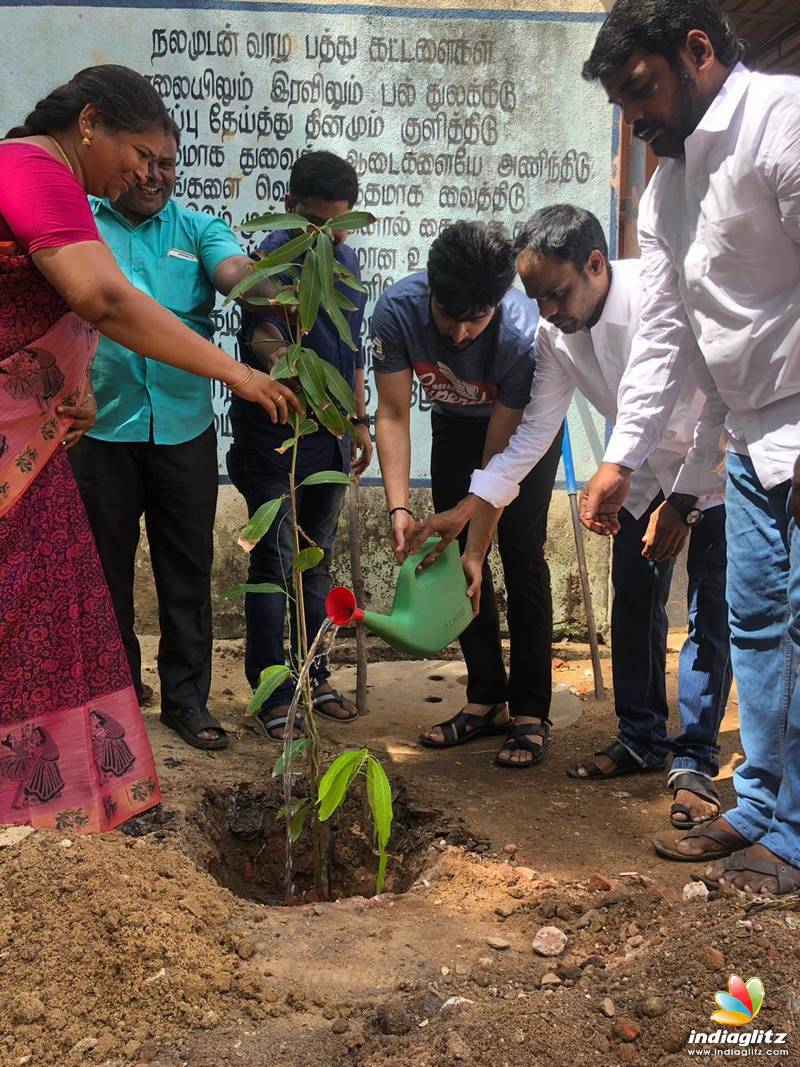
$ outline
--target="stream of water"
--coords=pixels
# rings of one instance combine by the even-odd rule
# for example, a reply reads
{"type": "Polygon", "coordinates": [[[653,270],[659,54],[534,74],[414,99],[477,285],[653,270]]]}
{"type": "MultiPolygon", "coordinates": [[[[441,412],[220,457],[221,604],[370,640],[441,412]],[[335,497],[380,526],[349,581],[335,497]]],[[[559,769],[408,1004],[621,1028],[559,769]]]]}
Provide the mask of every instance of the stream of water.
{"type": "MultiPolygon", "coordinates": [[[[330,656],[339,628],[331,619],[325,619],[310,646],[307,659],[299,675],[287,716],[287,723],[283,748],[283,785],[284,803],[286,807],[286,843],[285,878],[287,901],[291,900],[294,895],[291,830],[293,769],[290,760],[290,750],[294,739],[292,726],[296,712],[302,698],[307,677],[315,661],[322,656],[330,656]]],[[[315,803],[316,797],[311,797],[311,804],[315,803]]],[[[305,714],[312,714],[309,708],[305,714]]]]}

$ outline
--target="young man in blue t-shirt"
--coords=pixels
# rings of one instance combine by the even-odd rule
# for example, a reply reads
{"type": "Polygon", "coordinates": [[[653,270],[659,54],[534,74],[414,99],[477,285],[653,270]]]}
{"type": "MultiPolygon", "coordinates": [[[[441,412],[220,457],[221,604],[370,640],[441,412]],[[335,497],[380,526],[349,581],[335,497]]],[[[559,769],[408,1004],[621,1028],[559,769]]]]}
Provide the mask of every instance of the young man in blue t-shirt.
{"type": "MultiPolygon", "coordinates": [[[[356,307],[343,312],[358,348],[353,352],[343,341],[322,307],[313,329],[305,336],[304,345],[334,366],[354,389],[357,413],[354,420],[362,442],[357,449],[346,435],[340,441],[324,428],[300,439],[296,472],[298,484],[310,474],[331,469],[362,473],[370,462],[372,447],[365,407],[364,361],[359,340],[366,298],[351,288],[339,288],[356,307]]],[[[290,426],[273,426],[258,406],[233,395],[230,408],[233,442],[226,461],[232,482],[244,496],[250,515],[265,502],[287,493],[291,454],[276,451],[292,433],[290,426]]],[[[358,180],[353,166],[331,152],[304,153],[292,167],[284,209],[319,225],[352,209],[358,194],[358,180]]],[[[336,483],[298,489],[298,522],[302,529],[325,553],[321,563],[303,573],[306,626],[310,640],[325,619],[324,601],[330,588],[330,558],[346,487],[336,483]]],[[[284,663],[285,598],[274,594],[247,594],[245,600],[246,636],[245,669],[248,681],[255,688],[264,667],[284,663]]],[[[250,556],[248,582],[291,585],[293,551],[288,498],[269,532],[255,547],[250,556]]],[[[247,309],[239,336],[240,358],[254,367],[270,368],[285,351],[291,338],[285,319],[273,309],[258,312],[247,309]]],[[[356,718],[356,708],[330,685],[327,658],[318,656],[311,670],[314,710],[342,722],[356,718]]],[[[278,740],[284,737],[293,685],[291,681],[276,689],[256,716],[268,737],[278,740]]],[[[360,272],[356,253],[345,243],[346,233],[333,232],[334,257],[359,278],[360,272]]],[[[269,234],[259,247],[267,254],[297,234],[278,231],[269,234]]],[[[288,726],[295,734],[300,731],[299,721],[288,726]]],[[[290,634],[290,649],[296,647],[290,634]]],[[[290,631],[294,620],[290,612],[290,631]]]]}
{"type": "MultiPolygon", "coordinates": [[[[372,321],[372,352],[378,398],[376,440],[391,523],[392,550],[399,562],[407,555],[418,522],[409,509],[410,411],[414,373],[432,403],[431,487],[436,513],[461,507],[466,527],[475,498],[468,498],[471,473],[504,448],[519,423],[530,395],[538,314],[533,304],[511,287],[516,272],[513,248],[499,224],[458,222],[444,230],[431,246],[427,268],[391,286],[379,300],[372,321]]],[[[560,433],[542,460],[522,483],[519,496],[505,511],[497,529],[508,602],[507,617],[511,648],[509,674],[504,665],[497,606],[488,563],[484,565],[480,612],[459,639],[468,670],[467,704],[447,722],[436,725],[419,739],[428,747],[446,748],[490,734],[509,734],[496,761],[504,767],[530,767],[541,759],[550,721],[552,610],[549,572],[544,556],[548,510],[560,454],[560,433]]]]}

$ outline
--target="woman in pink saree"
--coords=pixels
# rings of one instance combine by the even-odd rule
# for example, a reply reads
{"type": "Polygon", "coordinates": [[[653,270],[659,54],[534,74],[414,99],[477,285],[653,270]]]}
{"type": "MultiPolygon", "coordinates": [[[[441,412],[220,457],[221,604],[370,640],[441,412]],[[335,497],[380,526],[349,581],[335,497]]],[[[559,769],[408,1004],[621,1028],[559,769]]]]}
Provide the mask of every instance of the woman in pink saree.
{"type": "Polygon", "coordinates": [[[299,406],[292,392],[258,371],[246,370],[127,282],[98,234],[86,193],[116,199],[132,182],[145,180],[148,164],[160,151],[168,116],[161,99],[143,77],[121,66],[87,68],[41,101],[24,123],[0,142],[0,737],[0,822],[71,831],[109,830],[161,800],[151,749],[132,684],[100,563],[64,447],[91,424],[89,372],[99,330],[136,352],[224,382],[243,396],[261,403],[273,420],[286,421],[288,410],[299,406]]]}

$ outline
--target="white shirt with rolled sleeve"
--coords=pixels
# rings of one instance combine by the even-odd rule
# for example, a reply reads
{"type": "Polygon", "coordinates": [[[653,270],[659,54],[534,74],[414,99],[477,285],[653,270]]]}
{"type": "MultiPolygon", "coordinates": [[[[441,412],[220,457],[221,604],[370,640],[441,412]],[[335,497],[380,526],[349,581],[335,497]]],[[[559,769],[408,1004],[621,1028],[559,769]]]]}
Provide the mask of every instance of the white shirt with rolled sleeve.
{"type": "MultiPolygon", "coordinates": [[[[616,419],[618,388],[625,372],[639,324],[641,285],[639,259],[611,262],[612,279],[609,293],[600,318],[594,328],[567,335],[548,322],[540,321],[536,347],[536,365],[530,400],[520,425],[503,452],[493,457],[485,469],[473,472],[469,491],[499,508],[516,499],[521,481],[549,448],[566,414],[575,389],[579,390],[604,417],[616,419]]],[[[642,515],[660,490],[669,496],[693,438],[693,433],[704,402],[690,372],[686,377],[659,445],[634,475],[626,507],[636,519],[642,515]]],[[[722,478],[717,473],[715,483],[705,485],[704,492],[717,495],[704,497],[699,506],[708,507],[721,503],[722,478]]],[[[717,426],[717,464],[722,457],[719,445],[721,427],[717,426]]]]}
{"type": "Polygon", "coordinates": [[[633,468],[641,466],[658,442],[689,367],[708,398],[676,489],[689,492],[709,473],[715,428],[724,417],[731,451],[748,455],[765,490],[788,480],[800,448],[800,77],[754,74],[738,63],[686,144],[684,159],[662,160],[641,202],[639,226],[643,268],[641,325],[620,391],[618,419],[604,459],[633,468]]]}

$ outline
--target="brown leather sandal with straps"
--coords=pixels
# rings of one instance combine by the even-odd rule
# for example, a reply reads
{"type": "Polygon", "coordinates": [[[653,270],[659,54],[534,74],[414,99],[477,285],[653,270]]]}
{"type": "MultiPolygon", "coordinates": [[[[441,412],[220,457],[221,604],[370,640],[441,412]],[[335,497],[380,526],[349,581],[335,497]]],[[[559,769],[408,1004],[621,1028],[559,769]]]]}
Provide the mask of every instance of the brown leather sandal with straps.
{"type": "Polygon", "coordinates": [[[684,831],[663,831],[653,836],[651,840],[655,850],[661,857],[675,861],[701,863],[724,858],[749,846],[751,843],[735,832],[715,825],[719,818],[684,831]],[[696,838],[706,838],[718,844],[718,848],[692,855],[680,851],[677,847],[679,843],[696,838]]]}

